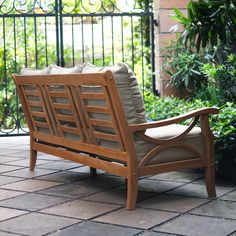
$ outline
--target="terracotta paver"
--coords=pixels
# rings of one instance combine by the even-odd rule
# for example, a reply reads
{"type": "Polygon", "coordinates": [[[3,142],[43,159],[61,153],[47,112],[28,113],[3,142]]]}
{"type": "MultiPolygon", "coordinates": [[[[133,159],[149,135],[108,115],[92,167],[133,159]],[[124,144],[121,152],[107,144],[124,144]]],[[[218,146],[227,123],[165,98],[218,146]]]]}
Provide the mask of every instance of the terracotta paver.
{"type": "Polygon", "coordinates": [[[12,235],[17,236],[21,236],[18,234],[7,233],[0,230],[0,235],[3,236],[14,236],[12,235]]]}
{"type": "Polygon", "coordinates": [[[93,218],[99,215],[106,213],[115,209],[120,208],[120,206],[102,203],[98,203],[80,200],[75,200],[67,203],[61,204],[57,206],[49,208],[41,211],[45,213],[70,217],[84,219],[88,219],[93,218]]]}
{"type": "Polygon", "coordinates": [[[155,228],[154,230],[156,230],[162,232],[177,234],[183,235],[198,236],[208,235],[221,236],[225,236],[233,232],[236,228],[236,221],[221,219],[209,217],[202,216],[198,216],[186,214],[186,215],[181,216],[172,221],[166,223],[161,226],[155,228]]]}
{"type": "Polygon", "coordinates": [[[0,178],[0,186],[3,185],[15,182],[22,180],[22,178],[13,177],[7,176],[5,176],[1,175],[0,178]]]}
{"type": "Polygon", "coordinates": [[[39,159],[43,160],[58,161],[62,161],[62,159],[58,157],[51,155],[40,152],[38,152],[37,155],[39,159]]]}
{"type": "Polygon", "coordinates": [[[63,230],[53,233],[48,235],[53,236],[100,236],[104,235],[109,236],[130,236],[137,235],[140,231],[140,230],[132,228],[118,226],[94,222],[87,222],[80,223],[69,227],[63,230]]]}
{"type": "MultiPolygon", "coordinates": [[[[8,165],[14,165],[18,166],[27,167],[29,166],[29,160],[28,158],[26,159],[22,159],[14,161],[7,162],[8,165]]],[[[41,160],[39,157],[36,164],[36,166],[48,163],[52,162],[51,161],[47,160],[41,160]]]]}
{"type": "Polygon", "coordinates": [[[50,195],[67,197],[72,198],[85,197],[90,195],[91,194],[102,191],[104,188],[95,185],[93,186],[80,185],[77,183],[71,183],[67,184],[64,184],[60,186],[53,187],[45,190],[40,191],[39,193],[47,194],[50,195]]]}
{"type": "Polygon", "coordinates": [[[23,168],[23,169],[11,171],[3,174],[4,175],[16,177],[29,178],[34,178],[40,176],[49,174],[57,172],[56,170],[52,170],[42,169],[37,168],[33,171],[29,171],[29,168],[23,168]]]}
{"type": "Polygon", "coordinates": [[[234,201],[236,201],[236,190],[233,191],[221,197],[220,199],[234,201]]]}
{"type": "Polygon", "coordinates": [[[28,180],[17,181],[19,182],[4,185],[0,186],[5,189],[9,189],[23,191],[31,192],[38,191],[44,189],[45,189],[59,185],[63,184],[58,182],[47,181],[31,179],[27,179],[28,180]]]}
{"type": "Polygon", "coordinates": [[[24,194],[25,194],[25,193],[17,191],[10,190],[0,189],[0,201],[3,200],[14,197],[24,194]]]}
{"type": "Polygon", "coordinates": [[[22,215],[28,212],[25,211],[12,209],[3,207],[0,207],[0,213],[1,211],[0,217],[0,221],[6,220],[10,218],[16,217],[17,216],[22,215]]]}
{"type": "Polygon", "coordinates": [[[15,149],[8,149],[9,153],[8,155],[7,153],[7,156],[17,158],[18,160],[21,159],[28,159],[30,156],[30,152],[28,147],[28,150],[21,150],[19,153],[19,151],[16,146],[15,149]]]}
{"type": "Polygon", "coordinates": [[[88,186],[94,186],[94,183],[96,186],[100,186],[104,188],[113,188],[120,185],[124,185],[125,183],[125,179],[121,177],[117,176],[107,175],[99,175],[94,177],[90,176],[91,178],[85,179],[78,182],[80,184],[82,184],[88,186]]]}
{"type": "Polygon", "coordinates": [[[188,183],[199,179],[202,178],[203,174],[201,173],[196,173],[198,172],[193,173],[187,172],[173,172],[169,173],[165,173],[152,176],[151,175],[148,179],[160,180],[165,181],[170,181],[177,182],[188,183]]]}
{"type": "Polygon", "coordinates": [[[90,174],[83,173],[79,173],[66,171],[60,171],[60,172],[49,174],[35,178],[38,179],[50,181],[53,181],[65,183],[69,183],[73,182],[86,178],[91,177],[90,174]]]}
{"type": "Polygon", "coordinates": [[[176,236],[173,234],[169,234],[157,232],[151,231],[146,231],[140,234],[138,235],[140,236],[176,236]]]}
{"type": "Polygon", "coordinates": [[[181,212],[185,212],[197,207],[207,202],[207,200],[198,198],[187,197],[164,194],[161,194],[149,199],[139,202],[137,206],[140,207],[153,209],[160,210],[168,211],[181,212]]]}
{"type": "MultiPolygon", "coordinates": [[[[112,189],[100,192],[84,198],[84,199],[97,202],[103,202],[107,203],[123,205],[123,207],[126,203],[126,194],[127,190],[124,188],[114,188],[116,189],[112,189]]],[[[149,197],[154,195],[154,193],[148,192],[139,192],[138,195],[138,200],[136,201],[140,201],[141,199],[145,199],[149,197]]]]}
{"type": "MultiPolygon", "coordinates": [[[[167,193],[173,194],[187,196],[204,198],[208,198],[205,185],[199,184],[193,184],[189,183],[191,184],[187,184],[178,188],[173,189],[175,190],[171,190],[167,193]]],[[[218,197],[222,195],[232,191],[234,189],[230,187],[218,186],[216,186],[216,193],[218,197]]]]}
{"type": "Polygon", "coordinates": [[[224,201],[216,200],[211,202],[210,202],[192,211],[191,212],[191,213],[199,215],[213,216],[217,217],[220,216],[224,218],[236,219],[236,202],[224,201]]]}
{"type": "Polygon", "coordinates": [[[163,236],[236,236],[236,183],[220,179],[216,181],[217,198],[208,198],[201,171],[164,173],[159,175],[143,177],[139,179],[139,190],[136,210],[130,211],[125,210],[126,200],[126,187],[124,179],[98,170],[98,176],[92,176],[88,167],[56,157],[39,152],[37,165],[34,171],[29,171],[28,165],[29,159],[29,137],[0,138],[0,236],[37,236],[41,235],[60,236],[163,236]]]}
{"type": "Polygon", "coordinates": [[[23,167],[9,165],[3,164],[1,164],[0,167],[0,174],[6,172],[12,171],[13,170],[22,169],[23,167]]]}
{"type": "Polygon", "coordinates": [[[69,219],[62,217],[47,215],[42,214],[38,213],[32,213],[27,215],[19,216],[19,217],[4,221],[5,222],[0,222],[0,230],[4,230],[8,232],[15,233],[32,236],[32,235],[36,236],[40,236],[49,233],[77,223],[80,220],[73,219],[69,219]]]}
{"type": "Polygon", "coordinates": [[[173,189],[182,185],[182,183],[175,182],[163,181],[153,180],[147,179],[143,179],[138,181],[138,186],[140,191],[156,192],[158,193],[165,192],[169,190],[173,189]]]}
{"type": "Polygon", "coordinates": [[[145,209],[137,209],[134,211],[128,211],[124,209],[120,209],[102,216],[94,219],[94,221],[102,222],[121,225],[126,226],[144,229],[148,229],[154,227],[154,226],[164,222],[176,216],[177,216],[177,214],[168,212],[157,211],[145,209]]]}
{"type": "Polygon", "coordinates": [[[66,170],[78,167],[79,164],[78,164],[74,162],[68,162],[60,161],[56,161],[52,163],[43,164],[38,167],[38,168],[45,169],[61,170],[66,170]]]}
{"type": "Polygon", "coordinates": [[[0,161],[0,163],[5,163],[6,165],[6,163],[14,161],[19,160],[19,158],[7,156],[1,156],[0,161]]]}
{"type": "Polygon", "coordinates": [[[23,210],[34,211],[38,210],[67,201],[68,199],[66,198],[53,196],[41,195],[43,194],[28,193],[30,194],[26,194],[16,197],[2,201],[0,201],[0,206],[8,207],[11,208],[15,208],[23,210]]]}

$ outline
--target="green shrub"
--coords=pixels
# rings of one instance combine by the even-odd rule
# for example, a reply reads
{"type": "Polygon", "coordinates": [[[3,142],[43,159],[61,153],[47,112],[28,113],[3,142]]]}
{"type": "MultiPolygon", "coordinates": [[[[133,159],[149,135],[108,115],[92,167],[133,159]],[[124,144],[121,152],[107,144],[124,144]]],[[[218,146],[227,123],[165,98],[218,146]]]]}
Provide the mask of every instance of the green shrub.
{"type": "Polygon", "coordinates": [[[210,81],[213,81],[214,85],[215,91],[218,97],[218,101],[222,104],[226,103],[227,102],[236,102],[236,57],[234,54],[230,54],[227,59],[225,63],[221,65],[216,65],[212,63],[211,64],[207,64],[203,66],[203,72],[208,76],[210,81]]]}
{"type": "Polygon", "coordinates": [[[236,11],[236,0],[197,0],[195,1],[190,1],[187,7],[187,16],[178,9],[174,9],[175,11],[175,16],[172,17],[181,24],[184,28],[180,35],[180,39],[179,42],[185,45],[190,48],[195,47],[198,51],[202,48],[206,48],[209,44],[212,48],[220,46],[220,48],[224,50],[228,47],[230,51],[235,53],[236,25],[235,15],[236,11]]]}
{"type": "Polygon", "coordinates": [[[148,114],[148,118],[154,120],[159,120],[168,118],[176,116],[198,108],[206,107],[210,107],[211,105],[208,101],[204,101],[199,99],[195,99],[191,101],[188,101],[174,97],[154,97],[152,101],[150,96],[148,103],[146,99],[146,105],[145,103],[147,114],[148,114]]]}
{"type": "MultiPolygon", "coordinates": [[[[216,166],[218,167],[219,160],[226,154],[234,152],[236,149],[236,104],[228,102],[221,107],[219,115],[214,115],[210,116],[210,125],[214,135],[215,139],[215,157],[216,166]]],[[[169,118],[178,115],[180,115],[186,112],[199,108],[213,106],[209,101],[205,101],[200,99],[196,99],[189,101],[184,100],[173,97],[168,97],[154,98],[149,97],[146,101],[146,109],[149,119],[155,120],[159,120],[169,118]]],[[[183,124],[187,124],[186,122],[183,124]]]]}
{"type": "Polygon", "coordinates": [[[183,45],[178,44],[172,40],[171,44],[163,49],[164,58],[163,62],[163,69],[166,73],[170,75],[171,82],[170,80],[170,84],[181,91],[185,89],[191,92],[195,92],[203,87],[207,85],[207,78],[201,69],[204,64],[207,60],[204,53],[200,53],[194,52],[183,45]]]}
{"type": "Polygon", "coordinates": [[[232,157],[236,150],[236,104],[228,102],[220,108],[220,112],[218,116],[215,116],[211,118],[211,125],[214,132],[215,138],[216,136],[215,142],[215,146],[216,160],[217,164],[221,159],[226,157],[228,155],[232,157]]]}

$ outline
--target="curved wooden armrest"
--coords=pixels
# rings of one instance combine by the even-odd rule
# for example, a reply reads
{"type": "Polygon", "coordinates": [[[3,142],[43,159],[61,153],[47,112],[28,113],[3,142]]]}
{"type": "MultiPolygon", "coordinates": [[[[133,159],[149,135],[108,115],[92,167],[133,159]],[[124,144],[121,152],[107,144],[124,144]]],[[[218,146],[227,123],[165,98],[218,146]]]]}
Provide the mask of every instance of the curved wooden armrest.
{"type": "Polygon", "coordinates": [[[196,117],[213,114],[218,114],[220,109],[213,107],[209,108],[203,108],[188,112],[188,113],[167,119],[163,120],[145,123],[139,124],[133,124],[129,125],[129,129],[131,133],[144,130],[151,128],[154,128],[179,123],[190,118],[196,117]]]}

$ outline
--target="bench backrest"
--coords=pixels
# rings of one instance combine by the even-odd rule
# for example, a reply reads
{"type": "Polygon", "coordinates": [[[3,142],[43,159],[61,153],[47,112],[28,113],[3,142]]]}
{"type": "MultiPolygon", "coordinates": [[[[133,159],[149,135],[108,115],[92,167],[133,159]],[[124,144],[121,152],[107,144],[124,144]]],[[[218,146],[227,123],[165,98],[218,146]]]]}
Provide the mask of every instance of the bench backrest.
{"type": "Polygon", "coordinates": [[[130,139],[128,129],[128,125],[118,91],[112,73],[109,71],[100,73],[93,73],[50,75],[14,75],[13,77],[17,86],[22,105],[29,127],[30,131],[34,138],[44,142],[80,150],[86,153],[92,153],[124,162],[127,162],[127,152],[133,151],[133,145],[130,139]]]}

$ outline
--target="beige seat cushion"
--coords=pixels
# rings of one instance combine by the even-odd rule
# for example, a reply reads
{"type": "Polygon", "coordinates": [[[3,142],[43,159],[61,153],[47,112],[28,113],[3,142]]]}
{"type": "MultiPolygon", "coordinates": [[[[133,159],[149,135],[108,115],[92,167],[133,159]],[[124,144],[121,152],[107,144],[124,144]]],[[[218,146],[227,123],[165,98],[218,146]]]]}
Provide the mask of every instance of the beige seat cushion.
{"type": "MultiPolygon", "coordinates": [[[[196,158],[196,155],[186,149],[178,147],[169,147],[159,153],[154,157],[150,160],[148,164],[156,164],[183,160],[196,158]]],[[[180,134],[186,130],[187,126],[174,124],[162,127],[154,128],[146,130],[145,134],[150,137],[156,139],[167,139],[172,138],[180,134]]],[[[184,143],[190,144],[198,150],[203,156],[203,149],[204,151],[202,136],[200,127],[195,127],[180,141],[184,143]]],[[[135,144],[137,155],[138,161],[141,161],[144,156],[151,150],[156,146],[138,137],[135,137],[135,144]]]]}

